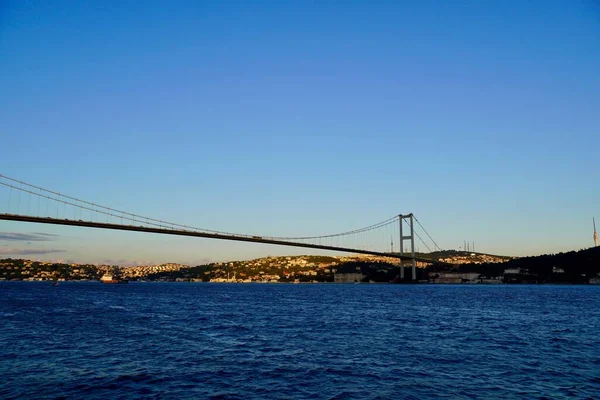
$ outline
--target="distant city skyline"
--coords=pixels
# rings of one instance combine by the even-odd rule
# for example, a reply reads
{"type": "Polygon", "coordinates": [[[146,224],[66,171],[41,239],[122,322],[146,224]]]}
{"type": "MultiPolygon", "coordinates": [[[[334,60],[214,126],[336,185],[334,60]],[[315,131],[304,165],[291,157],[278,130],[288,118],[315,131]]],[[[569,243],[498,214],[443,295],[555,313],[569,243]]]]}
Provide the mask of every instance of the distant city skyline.
{"type": "MultiPolygon", "coordinates": [[[[476,242],[477,252],[521,256],[581,249],[593,246],[588,220],[599,215],[600,91],[600,7],[589,1],[520,2],[515,0],[452,4],[433,0],[414,3],[368,4],[332,2],[326,4],[206,2],[83,3],[74,1],[5,2],[0,8],[0,68],[0,129],[3,133],[2,174],[106,206],[172,222],[237,233],[282,236],[316,235],[360,228],[398,214],[416,213],[442,249],[461,248],[465,241],[476,242]]],[[[307,251],[271,246],[1,221],[0,226],[0,256],[99,263],[134,264],[239,260],[272,255],[303,254],[307,251]]]]}

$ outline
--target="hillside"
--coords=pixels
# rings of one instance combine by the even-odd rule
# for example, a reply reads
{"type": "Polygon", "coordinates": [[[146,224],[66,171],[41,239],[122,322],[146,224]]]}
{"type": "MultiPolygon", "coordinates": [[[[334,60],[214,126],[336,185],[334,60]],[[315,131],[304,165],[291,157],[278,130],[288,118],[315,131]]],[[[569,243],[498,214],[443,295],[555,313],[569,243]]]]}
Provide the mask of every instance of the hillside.
{"type": "MultiPolygon", "coordinates": [[[[68,264],[15,259],[0,260],[0,280],[24,280],[28,281],[59,280],[97,280],[105,273],[109,272],[133,281],[273,282],[333,282],[335,274],[363,274],[363,281],[387,282],[396,281],[399,273],[397,259],[384,257],[357,255],[347,256],[324,256],[302,255],[298,256],[266,257],[250,260],[221,262],[195,266],[172,263],[156,265],[129,267],[83,264],[68,264]]],[[[585,250],[531,257],[515,258],[450,250],[421,254],[419,256],[437,259],[441,262],[433,265],[417,264],[417,280],[430,282],[430,273],[451,272],[476,273],[484,277],[506,278],[505,270],[511,270],[512,278],[504,281],[513,282],[571,283],[585,283],[600,273],[600,247],[585,250]]],[[[408,281],[410,272],[406,272],[408,281]]]]}
{"type": "Polygon", "coordinates": [[[500,262],[507,261],[514,258],[509,256],[494,255],[485,253],[475,252],[470,252],[458,250],[451,250],[441,250],[428,253],[415,253],[417,257],[422,257],[440,261],[446,259],[458,259],[466,257],[476,257],[481,258],[486,257],[490,259],[498,260],[500,262]]]}
{"type": "Polygon", "coordinates": [[[357,267],[366,268],[370,265],[379,265],[378,270],[393,267],[394,259],[371,256],[325,256],[303,255],[296,256],[266,257],[250,260],[211,263],[204,265],[192,266],[173,263],[146,266],[126,267],[103,265],[54,263],[19,259],[8,259],[0,260],[0,280],[7,281],[19,280],[30,281],[61,280],[72,280],[76,281],[97,280],[105,273],[116,274],[127,280],[152,281],[197,281],[230,282],[333,282],[334,275],[339,269],[356,271],[357,267]],[[388,267],[381,267],[382,263],[389,263],[388,267]],[[350,263],[351,267],[343,267],[350,263]]]}
{"type": "Polygon", "coordinates": [[[596,247],[578,251],[527,257],[515,258],[503,263],[463,264],[458,267],[459,271],[464,272],[476,272],[486,276],[501,276],[506,269],[521,270],[520,273],[529,277],[529,280],[534,280],[538,282],[556,282],[585,283],[592,277],[597,276],[600,272],[600,247],[596,247]]]}

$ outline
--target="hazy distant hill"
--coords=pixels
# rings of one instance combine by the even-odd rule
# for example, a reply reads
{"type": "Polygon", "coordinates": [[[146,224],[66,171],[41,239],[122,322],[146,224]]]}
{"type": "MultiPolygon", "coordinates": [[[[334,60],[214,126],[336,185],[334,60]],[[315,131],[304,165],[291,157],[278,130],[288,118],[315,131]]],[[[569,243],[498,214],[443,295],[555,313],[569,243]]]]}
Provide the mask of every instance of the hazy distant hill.
{"type": "Polygon", "coordinates": [[[481,256],[488,256],[504,260],[509,260],[515,257],[499,255],[495,255],[484,253],[474,252],[470,252],[458,250],[451,250],[441,250],[428,253],[422,253],[418,252],[414,254],[418,257],[429,258],[435,260],[445,259],[450,258],[464,257],[473,254],[481,256]]]}
{"type": "Polygon", "coordinates": [[[473,255],[481,257],[484,256],[505,261],[513,259],[514,257],[475,252],[471,251],[453,250],[440,250],[429,253],[414,253],[418,257],[429,258],[437,261],[445,259],[461,258],[473,255]]]}

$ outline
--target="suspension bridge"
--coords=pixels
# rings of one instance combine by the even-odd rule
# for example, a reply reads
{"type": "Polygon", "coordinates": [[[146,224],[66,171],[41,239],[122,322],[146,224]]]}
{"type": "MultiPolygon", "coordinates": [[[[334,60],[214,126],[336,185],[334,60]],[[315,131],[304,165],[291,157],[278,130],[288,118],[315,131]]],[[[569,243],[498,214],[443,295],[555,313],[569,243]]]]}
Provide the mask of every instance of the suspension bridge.
{"type": "Polygon", "coordinates": [[[415,237],[431,252],[440,248],[414,214],[400,214],[366,227],[339,233],[310,236],[284,237],[242,234],[199,228],[148,217],[104,206],[34,185],[0,174],[0,204],[4,204],[4,213],[0,207],[0,220],[95,228],[226,240],[296,247],[380,256],[398,259],[400,263],[400,278],[404,280],[404,266],[408,263],[412,268],[412,280],[416,279],[416,262],[433,263],[433,259],[415,256],[415,237]]]}

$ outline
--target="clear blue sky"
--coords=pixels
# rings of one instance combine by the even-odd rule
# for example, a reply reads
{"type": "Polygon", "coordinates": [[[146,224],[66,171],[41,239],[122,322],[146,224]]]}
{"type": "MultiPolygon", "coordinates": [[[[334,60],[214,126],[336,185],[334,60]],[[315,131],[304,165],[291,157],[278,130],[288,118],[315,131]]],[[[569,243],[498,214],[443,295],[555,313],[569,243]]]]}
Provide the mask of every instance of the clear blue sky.
{"type": "MultiPolygon", "coordinates": [[[[520,255],[579,249],[592,245],[592,216],[600,217],[600,4],[591,0],[553,1],[268,2],[4,1],[0,6],[0,125],[2,152],[0,173],[114,208],[211,229],[266,235],[298,235],[337,232],[368,225],[396,214],[414,212],[443,248],[458,248],[466,240],[474,240],[478,251],[520,255]]],[[[294,249],[1,222],[0,232],[41,232],[57,234],[54,241],[36,242],[0,241],[3,256],[13,249],[63,250],[36,258],[84,261],[187,261],[237,259],[272,254],[298,253],[294,249]]]]}

